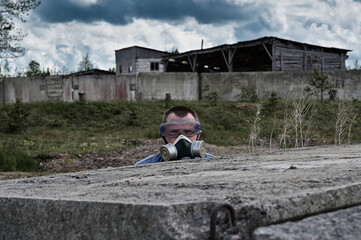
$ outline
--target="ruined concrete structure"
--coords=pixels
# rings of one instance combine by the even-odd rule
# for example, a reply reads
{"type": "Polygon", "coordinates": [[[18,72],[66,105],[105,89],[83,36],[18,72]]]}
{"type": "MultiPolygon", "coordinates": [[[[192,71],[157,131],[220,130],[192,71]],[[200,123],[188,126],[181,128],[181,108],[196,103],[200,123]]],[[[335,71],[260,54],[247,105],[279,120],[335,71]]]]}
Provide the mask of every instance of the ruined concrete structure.
{"type": "Polygon", "coordinates": [[[160,51],[153,49],[146,48],[144,47],[135,46],[121,49],[115,51],[116,73],[120,75],[133,74],[137,74],[141,72],[164,72],[164,66],[161,62],[161,58],[170,54],[167,52],[160,51]]]}
{"type": "Polygon", "coordinates": [[[349,99],[355,98],[361,100],[361,71],[345,71],[345,61],[349,50],[317,46],[273,37],[265,37],[260,39],[233,44],[175,54],[137,46],[117,50],[115,53],[116,57],[116,76],[111,72],[99,70],[92,70],[64,76],[57,76],[21,78],[7,78],[0,82],[0,104],[14,103],[17,98],[25,102],[56,100],[67,101],[75,101],[79,99],[79,94],[83,93],[87,100],[111,100],[116,99],[139,100],[164,99],[165,95],[170,93],[172,99],[199,100],[211,93],[217,93],[220,99],[229,100],[237,100],[243,88],[253,88],[259,97],[268,99],[273,91],[280,97],[289,97],[290,92],[297,90],[297,85],[301,79],[305,80],[311,77],[312,69],[319,69],[329,76],[329,80],[336,90],[336,97],[345,96],[349,99]]]}
{"type": "Polygon", "coordinates": [[[345,62],[348,57],[347,54],[350,50],[337,48],[320,46],[283,39],[275,37],[264,37],[255,40],[245,41],[232,44],[225,44],[205,49],[193,50],[178,54],[172,54],[152,49],[140,47],[133,47],[122,49],[116,51],[116,58],[117,74],[128,74],[153,71],[168,72],[247,72],[269,71],[273,72],[286,71],[311,71],[315,69],[322,71],[326,71],[345,70],[345,62]],[[157,66],[156,71],[153,66],[157,66]]]}
{"type": "Polygon", "coordinates": [[[163,57],[166,67],[166,72],[245,72],[268,71],[274,72],[281,71],[311,71],[315,69],[322,71],[345,70],[345,60],[348,58],[347,53],[351,50],[319,46],[315,45],[288,40],[275,37],[264,37],[259,39],[240,42],[233,44],[227,44],[205,49],[188,51],[177,55],[170,55],[163,57]]]}
{"type": "Polygon", "coordinates": [[[361,235],[361,216],[360,212],[361,198],[361,145],[339,145],[276,151],[201,159],[175,161],[138,166],[122,167],[13,180],[0,181],[0,238],[5,240],[12,239],[187,239],[210,239],[210,219],[214,208],[220,203],[228,203],[234,208],[236,216],[235,226],[231,226],[227,211],[221,210],[217,216],[215,236],[219,239],[230,239],[230,235],[238,235],[244,240],[285,239],[339,239],[358,240],[361,235]]]}

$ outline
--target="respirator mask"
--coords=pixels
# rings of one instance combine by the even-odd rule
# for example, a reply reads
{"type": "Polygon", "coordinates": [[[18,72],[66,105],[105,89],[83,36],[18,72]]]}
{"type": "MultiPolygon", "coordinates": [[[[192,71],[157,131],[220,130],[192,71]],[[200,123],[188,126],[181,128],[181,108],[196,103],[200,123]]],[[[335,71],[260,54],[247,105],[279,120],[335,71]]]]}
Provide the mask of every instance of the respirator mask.
{"type": "Polygon", "coordinates": [[[164,161],[179,160],[188,159],[198,157],[203,157],[205,154],[205,146],[204,141],[201,141],[197,140],[192,142],[190,139],[183,135],[181,135],[173,142],[175,143],[170,143],[163,145],[160,149],[160,154],[162,158],[164,161]]]}
{"type": "Polygon", "coordinates": [[[160,125],[160,134],[166,142],[166,138],[177,138],[173,143],[168,143],[164,145],[160,148],[160,155],[164,161],[176,160],[193,158],[198,157],[203,157],[205,154],[205,145],[204,141],[197,140],[192,142],[188,137],[195,136],[200,134],[200,123],[196,121],[190,120],[176,120],[172,121],[166,122],[160,125]]]}

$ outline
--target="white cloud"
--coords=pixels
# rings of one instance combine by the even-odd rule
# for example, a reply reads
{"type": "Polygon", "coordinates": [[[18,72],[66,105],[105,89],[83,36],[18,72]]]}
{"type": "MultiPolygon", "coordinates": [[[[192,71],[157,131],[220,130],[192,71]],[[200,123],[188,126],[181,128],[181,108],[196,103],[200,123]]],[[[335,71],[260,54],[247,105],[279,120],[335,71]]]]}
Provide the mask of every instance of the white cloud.
{"type": "Polygon", "coordinates": [[[361,34],[361,20],[360,16],[361,8],[361,3],[350,0],[335,0],[330,3],[326,1],[305,0],[301,3],[297,1],[281,1],[267,0],[262,2],[271,8],[268,12],[272,14],[268,20],[272,27],[272,35],[302,42],[330,47],[342,48],[354,50],[353,52],[349,53],[350,57],[350,61],[361,59],[361,51],[359,41],[361,34]]]}
{"type": "Polygon", "coordinates": [[[98,3],[98,0],[68,0],[69,2],[74,4],[80,6],[84,7],[93,5],[98,3]]]}
{"type": "Polygon", "coordinates": [[[23,28],[27,28],[28,36],[23,40],[23,45],[28,49],[25,56],[15,60],[17,66],[26,67],[32,59],[40,63],[43,68],[58,66],[59,69],[66,65],[69,70],[76,71],[79,63],[83,57],[88,53],[91,61],[99,68],[104,69],[112,68],[115,64],[115,50],[126,47],[137,45],[162,50],[171,50],[174,46],[180,51],[186,51],[200,48],[201,40],[205,40],[204,47],[210,47],[227,42],[235,42],[232,26],[224,26],[202,25],[198,24],[194,19],[191,18],[186,20],[182,25],[174,26],[163,22],[151,20],[134,19],[131,24],[123,26],[117,26],[104,22],[98,22],[91,24],[81,23],[77,22],[46,24],[41,23],[39,19],[34,19],[24,24],[23,28]]]}

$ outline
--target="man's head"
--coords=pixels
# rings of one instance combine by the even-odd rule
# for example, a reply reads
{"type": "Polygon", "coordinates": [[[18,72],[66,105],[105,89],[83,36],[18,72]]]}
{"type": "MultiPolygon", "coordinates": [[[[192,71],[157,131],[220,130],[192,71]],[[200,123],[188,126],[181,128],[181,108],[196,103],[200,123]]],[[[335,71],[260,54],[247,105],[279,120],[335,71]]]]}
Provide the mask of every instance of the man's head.
{"type": "Polygon", "coordinates": [[[183,134],[189,138],[192,142],[198,139],[201,135],[200,126],[196,113],[191,109],[187,107],[181,106],[176,106],[169,109],[164,113],[161,128],[161,135],[164,140],[168,143],[173,143],[179,135],[183,134]]]}

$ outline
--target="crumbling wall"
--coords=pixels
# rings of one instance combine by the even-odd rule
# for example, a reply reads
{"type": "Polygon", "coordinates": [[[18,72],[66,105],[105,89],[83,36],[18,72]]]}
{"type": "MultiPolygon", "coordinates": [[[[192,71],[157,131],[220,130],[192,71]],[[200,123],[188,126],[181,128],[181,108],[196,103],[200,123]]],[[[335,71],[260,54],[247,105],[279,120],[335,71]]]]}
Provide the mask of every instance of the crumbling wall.
{"type": "MultiPolygon", "coordinates": [[[[203,96],[215,91],[221,99],[230,100],[238,100],[243,88],[250,89],[254,89],[259,97],[264,98],[269,98],[274,91],[278,97],[285,98],[293,98],[299,96],[299,94],[291,94],[293,93],[305,90],[300,88],[302,80],[305,84],[308,79],[312,78],[313,72],[252,72],[242,73],[206,73],[202,74],[202,80],[203,90],[207,85],[209,90],[203,93],[203,96]]],[[[354,70],[352,71],[329,71],[324,73],[328,75],[328,80],[334,87],[336,91],[336,97],[345,97],[349,99],[357,99],[361,100],[361,71],[354,70]]],[[[326,90],[325,97],[327,98],[328,94],[326,90]]]]}
{"type": "MultiPolygon", "coordinates": [[[[276,93],[278,97],[287,98],[292,97],[292,92],[303,91],[300,87],[299,81],[308,79],[312,77],[312,72],[271,72],[203,73],[198,75],[197,73],[164,73],[151,72],[128,75],[97,75],[75,76],[55,76],[20,78],[8,78],[4,79],[0,86],[0,104],[7,104],[15,102],[17,98],[25,102],[60,100],[65,101],[74,101],[79,100],[79,94],[89,100],[112,100],[116,99],[137,100],[165,99],[166,94],[170,94],[172,99],[187,100],[197,100],[212,92],[217,93],[220,99],[236,101],[243,88],[253,88],[260,98],[269,98],[272,92],[276,93]]],[[[361,100],[361,70],[354,70],[350,71],[334,71],[326,72],[328,79],[334,86],[336,90],[336,97],[346,97],[349,99],[357,99],[361,100]]],[[[329,94],[325,91],[325,98],[329,94]]]]}

